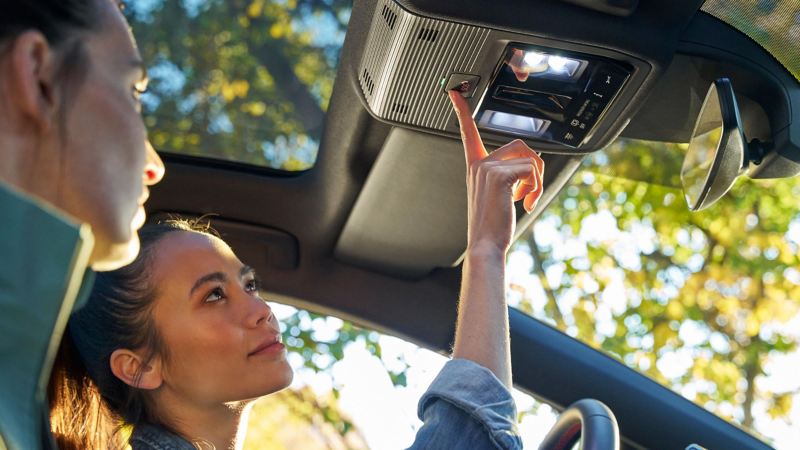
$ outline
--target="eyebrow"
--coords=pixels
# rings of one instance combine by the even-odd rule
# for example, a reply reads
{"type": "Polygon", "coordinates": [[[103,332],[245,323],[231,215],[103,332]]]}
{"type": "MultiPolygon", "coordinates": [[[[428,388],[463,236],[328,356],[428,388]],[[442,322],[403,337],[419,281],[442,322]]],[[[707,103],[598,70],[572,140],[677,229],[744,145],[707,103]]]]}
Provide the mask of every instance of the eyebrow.
{"type": "Polygon", "coordinates": [[[243,265],[239,272],[239,273],[240,278],[242,278],[246,275],[250,274],[255,276],[255,269],[252,267],[247,265],[243,265]]]}
{"type": "MultiPolygon", "coordinates": [[[[224,283],[228,281],[228,277],[222,272],[215,272],[207,274],[201,277],[195,282],[190,291],[190,296],[203,285],[210,282],[220,282],[224,283]]],[[[239,273],[239,278],[241,279],[246,275],[251,274],[255,275],[255,270],[250,266],[245,265],[240,268],[239,273]]]]}

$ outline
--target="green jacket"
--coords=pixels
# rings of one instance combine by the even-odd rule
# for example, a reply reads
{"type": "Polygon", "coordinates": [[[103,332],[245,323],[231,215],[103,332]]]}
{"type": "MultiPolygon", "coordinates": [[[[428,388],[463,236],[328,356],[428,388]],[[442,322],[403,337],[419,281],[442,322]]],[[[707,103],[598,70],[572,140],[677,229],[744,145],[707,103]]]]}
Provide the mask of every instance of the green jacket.
{"type": "Polygon", "coordinates": [[[87,267],[94,241],[89,225],[75,223],[50,206],[13,190],[0,182],[0,259],[0,385],[0,450],[33,450],[54,446],[50,438],[46,395],[48,382],[54,359],[70,313],[85,300],[92,285],[93,274],[87,267]]]}

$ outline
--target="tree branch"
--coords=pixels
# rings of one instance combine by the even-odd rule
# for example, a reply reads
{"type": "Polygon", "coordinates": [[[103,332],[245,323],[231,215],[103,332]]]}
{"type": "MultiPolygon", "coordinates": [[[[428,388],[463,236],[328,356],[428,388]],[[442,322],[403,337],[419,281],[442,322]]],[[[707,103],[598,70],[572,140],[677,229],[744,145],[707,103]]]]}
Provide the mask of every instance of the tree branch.
{"type": "Polygon", "coordinates": [[[558,329],[565,330],[567,326],[563,315],[558,305],[555,292],[549,284],[542,263],[542,257],[532,233],[531,234],[528,243],[533,259],[533,271],[539,279],[547,298],[547,302],[545,309],[552,312],[552,313],[558,329]]]}
{"type": "MultiPolygon", "coordinates": [[[[260,43],[250,48],[252,54],[261,66],[265,67],[279,88],[287,99],[291,101],[295,108],[295,117],[302,125],[307,134],[313,136],[320,136],[324,125],[325,114],[322,110],[317,100],[310,92],[307,86],[295,75],[293,62],[288,59],[281,49],[282,40],[265,39],[260,43]]],[[[263,17],[258,18],[250,18],[250,27],[263,32],[270,29],[272,22],[263,17]]],[[[237,17],[243,15],[245,10],[245,5],[238,2],[227,2],[230,17],[237,17]]]]}
{"type": "Polygon", "coordinates": [[[745,399],[742,405],[744,412],[744,418],[742,424],[743,428],[752,429],[753,427],[753,405],[755,397],[755,378],[760,374],[761,370],[757,354],[754,361],[747,361],[745,368],[745,379],[747,383],[747,387],[745,393],[745,399]]]}
{"type": "MultiPolygon", "coordinates": [[[[293,104],[295,108],[295,116],[309,135],[314,136],[320,136],[324,122],[325,114],[322,110],[317,100],[309,91],[306,85],[298,78],[293,69],[293,64],[284,55],[275,40],[266,40],[251,51],[260,64],[266,68],[280,89],[293,104]]],[[[264,21],[253,20],[251,26],[267,27],[264,21]]]]}

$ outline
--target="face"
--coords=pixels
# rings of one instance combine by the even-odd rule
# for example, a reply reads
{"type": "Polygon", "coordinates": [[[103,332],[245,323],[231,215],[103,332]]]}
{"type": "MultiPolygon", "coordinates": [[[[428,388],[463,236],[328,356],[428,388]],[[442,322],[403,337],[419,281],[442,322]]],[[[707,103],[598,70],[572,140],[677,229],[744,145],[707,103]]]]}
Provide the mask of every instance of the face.
{"type": "Polygon", "coordinates": [[[153,309],[153,319],[167,349],[168,357],[161,359],[161,393],[188,404],[216,405],[255,398],[283,389],[292,382],[292,370],[286,359],[285,347],[280,343],[279,324],[267,304],[258,295],[254,270],[242,264],[227,245],[218,238],[198,233],[181,231],[168,234],[159,241],[152,270],[157,293],[153,309]]]}
{"type": "Polygon", "coordinates": [[[139,244],[136,230],[143,225],[145,219],[143,205],[149,194],[148,186],[157,183],[163,175],[163,164],[148,142],[140,112],[139,93],[146,81],[141,59],[125,20],[114,2],[102,2],[104,26],[100,30],[88,33],[84,43],[89,63],[86,75],[67,102],[65,142],[58,143],[63,147],[64,180],[59,190],[61,207],[76,218],[91,225],[95,236],[95,249],[92,266],[97,270],[110,270],[130,263],[138,252],[139,244]]]}

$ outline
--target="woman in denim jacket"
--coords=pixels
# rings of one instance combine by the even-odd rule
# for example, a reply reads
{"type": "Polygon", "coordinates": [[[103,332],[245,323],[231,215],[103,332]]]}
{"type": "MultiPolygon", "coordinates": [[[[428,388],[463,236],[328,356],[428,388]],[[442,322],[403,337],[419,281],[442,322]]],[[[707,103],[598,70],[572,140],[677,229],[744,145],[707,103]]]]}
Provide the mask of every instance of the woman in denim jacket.
{"type": "MultiPolygon", "coordinates": [[[[105,409],[86,409],[85,415],[92,425],[76,423],[74,433],[90,429],[96,447],[124,447],[112,424],[124,422],[134,427],[129,443],[136,450],[212,448],[238,448],[247,405],[252,399],[283,389],[291,383],[292,371],[280,340],[279,326],[269,307],[259,296],[254,270],[243,264],[223,241],[182,221],[144,227],[140,235],[142,250],[135,263],[121,270],[99,275],[87,306],[73,316],[69,326],[71,339],[93,383],[88,383],[78,364],[67,371],[58,391],[67,399],[74,393],[88,393],[92,384],[100,391],[105,409]]],[[[448,362],[420,400],[417,414],[424,423],[411,448],[483,448],[512,449],[522,447],[516,428],[516,410],[511,394],[511,370],[507,309],[504,294],[504,260],[514,229],[513,201],[521,199],[529,212],[541,194],[543,160],[522,142],[516,140],[487,156],[465,101],[459,94],[450,93],[462,127],[468,174],[468,242],[452,360],[448,362]]],[[[60,437],[68,443],[70,430],[60,437]]]]}

